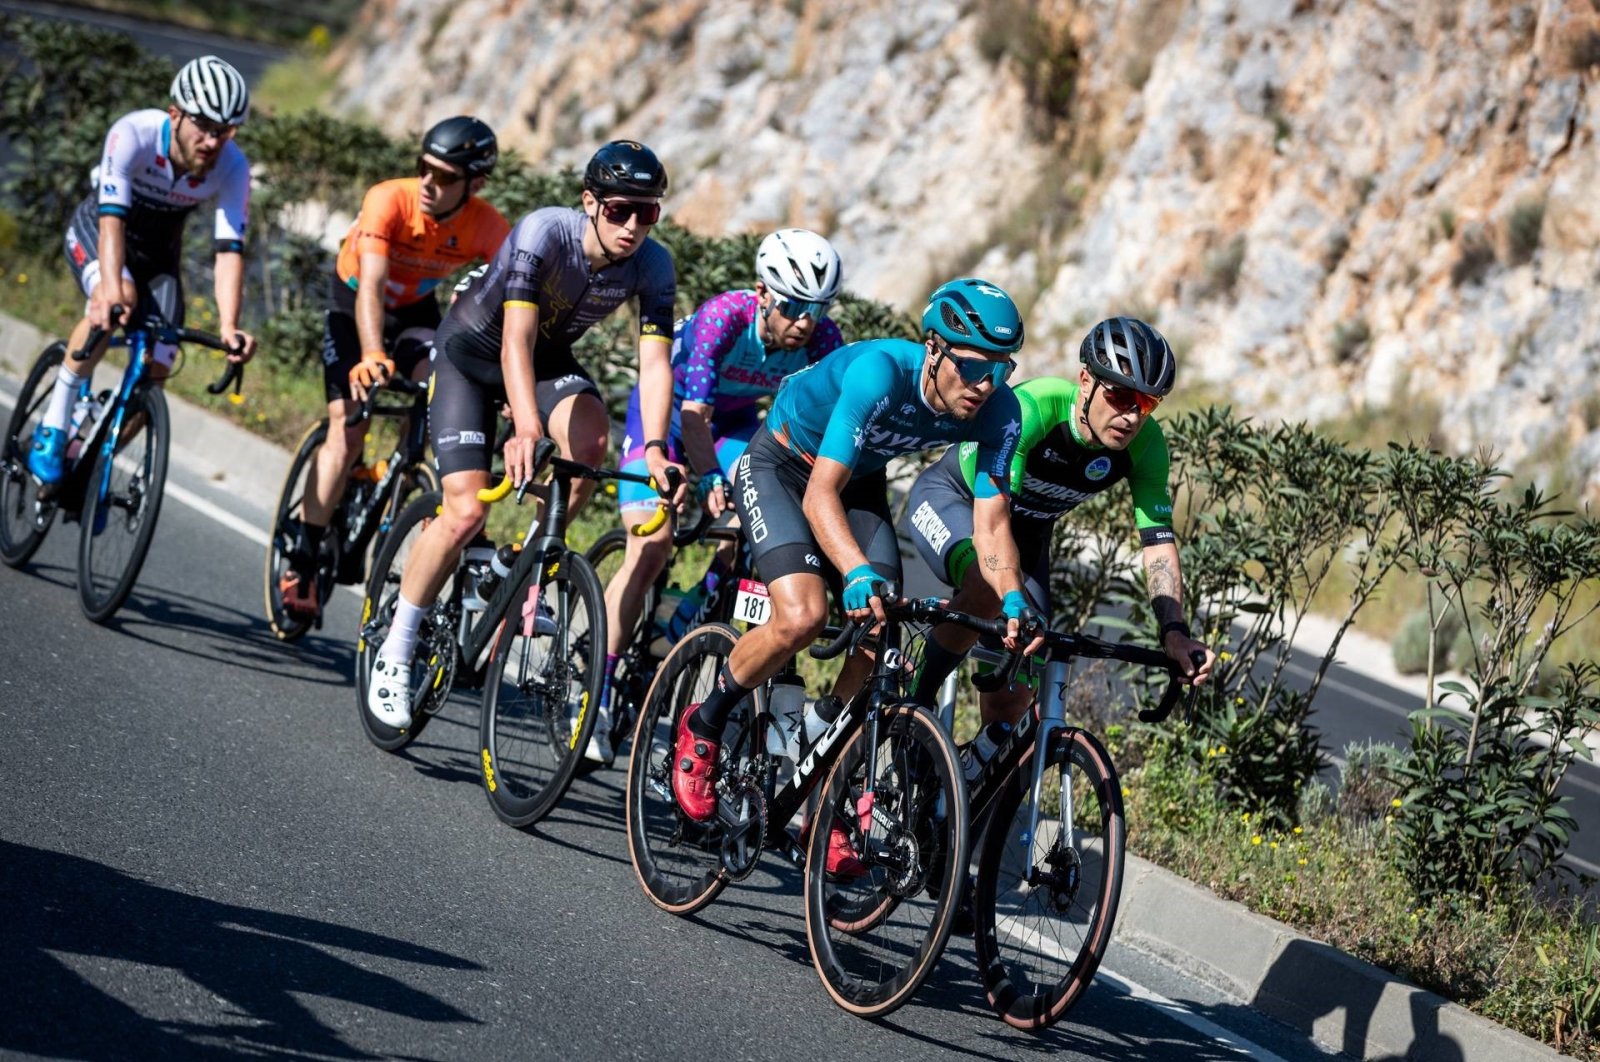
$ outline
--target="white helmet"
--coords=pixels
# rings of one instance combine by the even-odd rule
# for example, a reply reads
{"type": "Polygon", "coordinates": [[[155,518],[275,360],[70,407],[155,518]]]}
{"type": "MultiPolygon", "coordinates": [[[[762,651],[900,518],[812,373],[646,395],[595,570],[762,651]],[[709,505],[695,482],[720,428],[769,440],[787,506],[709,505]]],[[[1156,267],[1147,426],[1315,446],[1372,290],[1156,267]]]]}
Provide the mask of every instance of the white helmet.
{"type": "Polygon", "coordinates": [[[808,230],[797,228],[785,228],[768,235],[761,243],[756,258],[756,277],[770,290],[783,297],[807,301],[826,302],[833,300],[839,292],[842,276],[842,267],[839,255],[825,238],[808,230]]]}
{"type": "Polygon", "coordinates": [[[171,96],[178,108],[185,113],[202,116],[218,123],[237,127],[244,122],[249,110],[249,93],[244,79],[234,67],[216,56],[206,55],[190,61],[179,70],[172,83],[171,96]]]}

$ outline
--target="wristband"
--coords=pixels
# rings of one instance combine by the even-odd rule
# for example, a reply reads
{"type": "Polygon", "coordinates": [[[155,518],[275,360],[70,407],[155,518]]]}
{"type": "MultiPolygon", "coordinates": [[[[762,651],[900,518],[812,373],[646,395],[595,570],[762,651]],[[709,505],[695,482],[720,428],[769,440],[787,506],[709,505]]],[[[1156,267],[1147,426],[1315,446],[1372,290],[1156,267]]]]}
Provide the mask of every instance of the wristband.
{"type": "Polygon", "coordinates": [[[1164,643],[1167,634],[1174,631],[1180,632],[1184,637],[1192,639],[1192,631],[1186,622],[1182,620],[1173,620],[1162,625],[1159,632],[1158,640],[1164,643]]]}
{"type": "Polygon", "coordinates": [[[643,449],[646,452],[653,448],[660,449],[665,457],[668,453],[668,444],[666,440],[660,438],[649,440],[644,444],[643,449]]]}

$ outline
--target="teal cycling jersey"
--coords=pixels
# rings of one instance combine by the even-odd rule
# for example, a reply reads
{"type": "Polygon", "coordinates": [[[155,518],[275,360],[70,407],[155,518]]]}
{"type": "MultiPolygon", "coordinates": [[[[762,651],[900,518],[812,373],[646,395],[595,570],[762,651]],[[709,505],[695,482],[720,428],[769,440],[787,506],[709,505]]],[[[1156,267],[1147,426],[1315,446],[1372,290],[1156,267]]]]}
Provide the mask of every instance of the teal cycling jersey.
{"type": "MultiPolygon", "coordinates": [[[[1163,431],[1157,421],[1149,416],[1125,450],[1113,450],[1095,446],[1082,437],[1076,417],[1079,387],[1076,381],[1046,376],[1028,381],[1015,388],[1022,415],[1021,439],[1011,466],[1010,485],[1012,513],[1024,518],[1053,520],[1124,479],[1129,483],[1142,542],[1147,545],[1173,541],[1173,515],[1169,484],[1169,455],[1163,431]]],[[[961,446],[959,454],[963,475],[970,490],[974,487],[980,462],[978,448],[969,443],[961,446]]]]}
{"type": "Polygon", "coordinates": [[[900,339],[877,339],[849,344],[785,380],[768,415],[767,428],[784,447],[811,463],[821,456],[848,466],[854,479],[882,470],[892,457],[933,448],[945,443],[971,441],[972,447],[976,497],[991,497],[1006,492],[1007,476],[1023,430],[1017,397],[1008,385],[1000,384],[970,421],[934,411],[923,396],[924,344],[900,339]]]}

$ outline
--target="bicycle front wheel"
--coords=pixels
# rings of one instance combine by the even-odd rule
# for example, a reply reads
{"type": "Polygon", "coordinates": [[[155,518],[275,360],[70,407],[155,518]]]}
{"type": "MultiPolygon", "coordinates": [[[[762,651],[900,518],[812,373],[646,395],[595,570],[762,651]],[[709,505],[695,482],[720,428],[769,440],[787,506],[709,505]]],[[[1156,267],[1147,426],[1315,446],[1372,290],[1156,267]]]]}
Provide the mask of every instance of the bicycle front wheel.
{"type": "Polygon", "coordinates": [[[55,503],[39,501],[37,485],[26,468],[35,430],[42,418],[66,351],[66,345],[58,341],[45,349],[32,367],[13,408],[3,442],[4,452],[0,456],[0,561],[11,567],[19,567],[29,560],[42,543],[56,512],[55,503]]]}
{"type": "Polygon", "coordinates": [[[158,519],[166,479],[170,431],[168,411],[163,392],[152,385],[137,389],[127,404],[115,456],[102,449],[95,457],[85,497],[78,560],[79,597],[83,612],[92,622],[104,623],[121,607],[131,592],[148,553],[158,519]]]}
{"type": "Polygon", "coordinates": [[[1112,935],[1124,870],[1125,825],[1120,784],[1108,753],[1092,735],[1077,729],[1059,731],[1040,796],[1037,833],[1029,835],[1034,807],[1030,769],[1020,768],[996,799],[983,842],[973,900],[978,966],[989,1002],[1009,1025],[1033,1031],[1054,1024],[1080,999],[1095,975],[1112,935]],[[1062,792],[1070,793],[1070,819],[1065,813],[1062,792]]]}
{"type": "MultiPolygon", "coordinates": [[[[328,423],[325,419],[307,429],[300,442],[279,496],[271,535],[266,554],[264,582],[264,598],[266,613],[273,632],[282,641],[293,641],[305,634],[314,622],[310,617],[290,612],[285,608],[280,587],[281,580],[288,568],[288,558],[299,537],[298,524],[302,515],[302,506],[311,470],[328,431],[328,423]]],[[[317,574],[318,591],[325,605],[330,589],[331,568],[319,559],[317,574]]]]}
{"type": "Polygon", "coordinates": [[[948,940],[968,859],[968,816],[965,784],[955,746],[933,713],[921,706],[904,704],[884,708],[878,721],[875,748],[867,726],[853,735],[828,773],[809,838],[805,871],[805,915],[812,959],[830,996],[840,1007],[858,1016],[878,1018],[905,1003],[929,976],[948,940]],[[849,841],[862,873],[828,872],[830,837],[835,824],[849,841]]]}
{"type": "Polygon", "coordinates": [[[511,598],[510,612],[501,622],[484,687],[480,728],[481,764],[487,798],[496,815],[510,826],[527,827],[547,815],[567,790],[593,731],[602,681],[606,634],[605,606],[599,580],[583,555],[568,551],[556,565],[539,565],[511,598]]]}

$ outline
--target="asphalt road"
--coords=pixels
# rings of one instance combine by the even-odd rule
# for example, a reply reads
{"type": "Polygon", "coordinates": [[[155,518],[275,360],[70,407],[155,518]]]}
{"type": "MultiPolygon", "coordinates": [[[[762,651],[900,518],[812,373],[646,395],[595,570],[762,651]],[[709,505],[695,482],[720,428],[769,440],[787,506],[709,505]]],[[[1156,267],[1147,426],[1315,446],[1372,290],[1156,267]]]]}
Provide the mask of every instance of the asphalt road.
{"type": "Polygon", "coordinates": [[[829,1004],[808,959],[797,872],[773,858],[696,919],[677,920],[650,906],[632,876],[622,829],[621,772],[581,780],[554,814],[532,834],[502,827],[486,806],[475,767],[477,703],[460,696],[406,755],[382,754],[361,736],[349,674],[357,598],[337,593],[324,630],[291,647],[275,643],[260,613],[263,513],[175,467],[151,555],[130,603],[107,629],[84,622],[74,594],[76,525],[57,525],[32,565],[0,571],[0,641],[10,658],[0,680],[0,896],[7,917],[0,941],[0,1053],[90,1059],[290,1054],[332,1058],[448,1058],[514,1051],[528,1058],[1029,1058],[1045,1050],[1062,1059],[1321,1058],[1307,1041],[1134,952],[1114,950],[1104,977],[1066,1023],[1041,1037],[1014,1032],[990,1017],[975,980],[970,941],[956,941],[922,995],[882,1024],[858,1021],[829,1004]]]}

